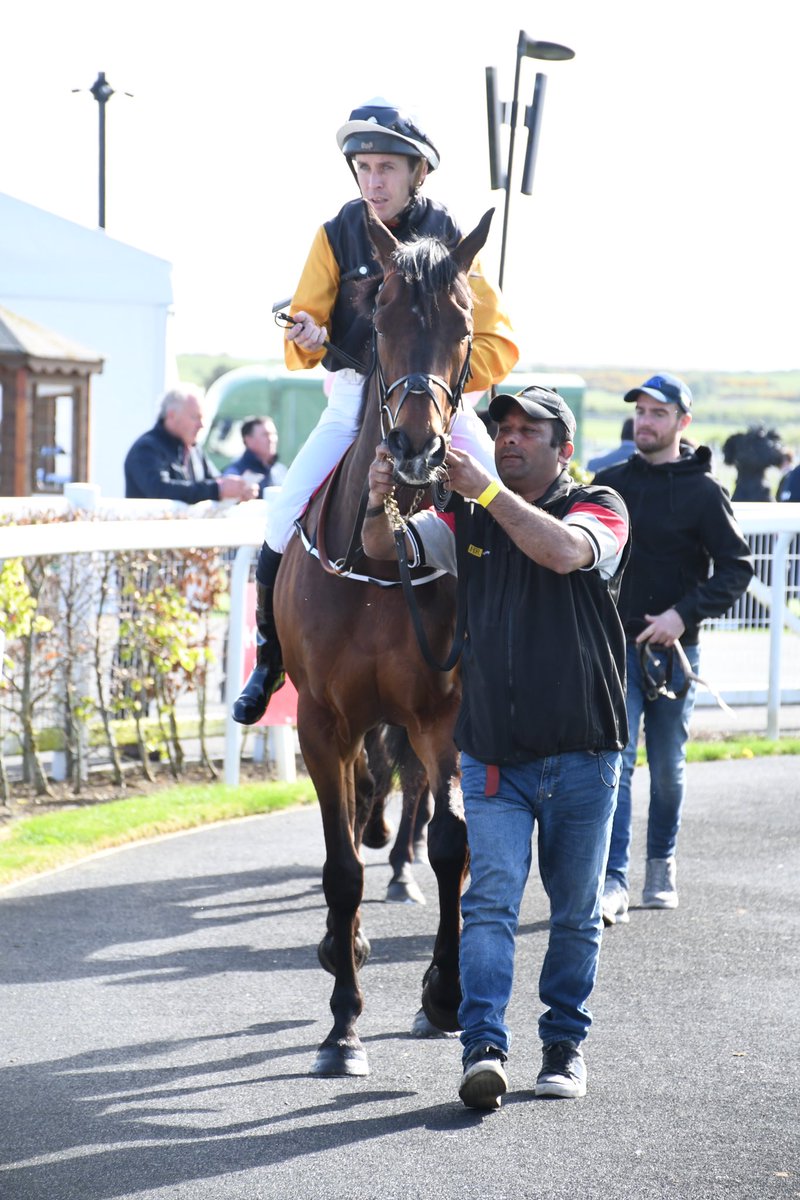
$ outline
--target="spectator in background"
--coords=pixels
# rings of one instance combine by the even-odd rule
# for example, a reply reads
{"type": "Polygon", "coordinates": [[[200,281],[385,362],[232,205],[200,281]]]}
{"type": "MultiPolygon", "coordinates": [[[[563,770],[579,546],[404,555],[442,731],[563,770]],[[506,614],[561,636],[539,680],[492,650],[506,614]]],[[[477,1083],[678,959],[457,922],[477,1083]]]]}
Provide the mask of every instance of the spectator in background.
{"type": "Polygon", "coordinates": [[[723,615],[746,589],[754,570],[749,548],[736,523],[728,494],[711,473],[711,451],[705,446],[690,449],[683,434],[691,422],[692,394],[686,383],[665,371],[626,393],[624,400],[635,405],[634,436],[637,452],[628,460],[599,473],[592,482],[613,488],[624,499],[631,517],[632,553],[620,587],[619,608],[627,639],[627,713],[630,736],[622,758],[622,774],[613,825],[602,908],[605,925],[628,921],[630,856],[632,823],[631,788],[640,728],[644,724],[650,782],[645,877],[642,902],[644,908],[672,909],[678,906],[675,854],[685,792],[685,756],[696,685],[674,647],[678,642],[694,676],[699,670],[699,631],[703,619],[723,615]]]}
{"type": "Polygon", "coordinates": [[[800,503],[800,463],[784,475],[780,482],[777,493],[777,500],[784,502],[791,502],[800,503]]]}
{"type": "Polygon", "coordinates": [[[163,397],[155,426],[135,440],[124,461],[126,498],[145,498],[183,501],[190,504],[205,500],[248,500],[258,497],[258,488],[238,475],[222,476],[196,444],[197,437],[203,425],[201,404],[202,392],[191,384],[180,384],[163,397]]]}
{"type": "Polygon", "coordinates": [[[266,488],[282,483],[288,469],[283,464],[278,462],[278,431],[271,417],[266,417],[250,417],[242,423],[241,434],[245,449],[244,453],[224,470],[223,475],[256,476],[255,482],[261,495],[266,488]]]}
{"type": "Polygon", "coordinates": [[[595,473],[605,468],[627,460],[635,451],[636,447],[633,438],[633,418],[626,418],[622,425],[620,446],[606,453],[590,459],[586,464],[586,470],[595,473]]]}

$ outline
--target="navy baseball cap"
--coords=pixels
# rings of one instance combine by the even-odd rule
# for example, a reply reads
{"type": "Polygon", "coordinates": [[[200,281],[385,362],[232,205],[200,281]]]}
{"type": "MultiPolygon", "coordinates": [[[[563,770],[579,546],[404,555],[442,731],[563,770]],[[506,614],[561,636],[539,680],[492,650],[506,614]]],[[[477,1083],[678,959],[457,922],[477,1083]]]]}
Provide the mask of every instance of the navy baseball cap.
{"type": "Polygon", "coordinates": [[[674,375],[665,372],[653,376],[646,380],[644,384],[627,392],[624,397],[624,401],[633,402],[643,393],[663,403],[675,403],[685,413],[690,413],[692,406],[692,392],[684,382],[674,375]]]}
{"type": "Polygon", "coordinates": [[[571,410],[561,396],[551,389],[533,385],[514,395],[502,393],[495,396],[489,406],[489,416],[496,422],[500,421],[505,415],[512,403],[516,403],[530,416],[536,419],[560,419],[566,427],[570,439],[574,438],[576,430],[576,420],[571,410]]]}

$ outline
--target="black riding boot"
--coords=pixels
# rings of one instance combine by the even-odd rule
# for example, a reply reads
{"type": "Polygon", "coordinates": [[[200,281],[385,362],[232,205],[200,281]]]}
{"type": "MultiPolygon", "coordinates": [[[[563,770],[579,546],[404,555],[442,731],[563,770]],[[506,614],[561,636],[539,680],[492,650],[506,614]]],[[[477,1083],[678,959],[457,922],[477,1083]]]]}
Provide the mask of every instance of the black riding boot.
{"type": "Polygon", "coordinates": [[[256,579],[256,621],[257,631],[256,664],[240,695],[233,705],[232,716],[239,724],[250,725],[256,723],[264,715],[270,696],[283,685],[285,678],[281,649],[275,625],[273,609],[273,592],[275,580],[282,557],[265,544],[260,555],[256,579]]]}

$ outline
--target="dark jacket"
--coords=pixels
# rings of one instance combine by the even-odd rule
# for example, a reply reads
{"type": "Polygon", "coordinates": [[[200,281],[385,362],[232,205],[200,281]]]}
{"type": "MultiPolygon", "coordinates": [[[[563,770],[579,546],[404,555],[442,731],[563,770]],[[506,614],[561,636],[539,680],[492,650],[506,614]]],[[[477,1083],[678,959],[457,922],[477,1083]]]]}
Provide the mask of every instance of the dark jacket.
{"type": "MultiPolygon", "coordinates": [[[[625,639],[614,601],[625,559],[612,580],[604,580],[595,569],[561,575],[536,563],[517,548],[488,512],[475,506],[468,561],[468,638],[462,658],[463,699],[454,737],[459,748],[486,764],[509,765],[573,751],[619,750],[627,743],[628,733],[624,693],[625,675],[625,639]]],[[[564,470],[536,505],[561,519],[578,500],[587,500],[624,514],[623,501],[608,488],[578,486],[564,470]]]]}
{"type": "Polygon", "coordinates": [[[723,615],[746,589],[754,570],[749,548],[735,521],[729,495],[711,473],[711,451],[702,445],[693,452],[684,447],[678,460],[653,466],[637,453],[626,462],[599,472],[594,481],[614,488],[624,498],[630,514],[632,533],[631,557],[620,588],[619,609],[628,638],[632,640],[645,628],[645,614],[656,615],[674,607],[687,627],[680,640],[685,645],[697,643],[702,619],[723,615]]]}
{"type": "MultiPolygon", "coordinates": [[[[380,276],[382,272],[374,257],[374,251],[368,236],[363,202],[359,199],[347,203],[333,219],[323,225],[340,270],[340,286],[333,312],[330,342],[367,366],[372,321],[366,316],[354,315],[354,301],[358,282],[369,276],[380,276]]],[[[410,242],[414,237],[433,236],[455,245],[461,238],[461,231],[443,205],[418,194],[390,231],[400,242],[410,242]]],[[[327,370],[336,371],[342,367],[342,361],[328,352],[322,361],[327,370]]]]}
{"type": "Polygon", "coordinates": [[[785,502],[800,502],[800,465],[798,465],[784,475],[780,482],[777,493],[777,500],[785,502]]]}
{"type": "Polygon", "coordinates": [[[170,434],[160,419],[154,427],[136,440],[127,454],[124,465],[127,498],[146,498],[178,500],[188,503],[219,499],[218,471],[198,447],[192,447],[187,457],[184,443],[170,434]]]}
{"type": "Polygon", "coordinates": [[[250,448],[245,448],[244,453],[236,460],[230,463],[223,471],[223,475],[237,475],[242,476],[247,472],[259,477],[259,494],[263,495],[264,490],[268,487],[282,483],[286,475],[286,466],[276,461],[266,468],[261,460],[250,448]]]}

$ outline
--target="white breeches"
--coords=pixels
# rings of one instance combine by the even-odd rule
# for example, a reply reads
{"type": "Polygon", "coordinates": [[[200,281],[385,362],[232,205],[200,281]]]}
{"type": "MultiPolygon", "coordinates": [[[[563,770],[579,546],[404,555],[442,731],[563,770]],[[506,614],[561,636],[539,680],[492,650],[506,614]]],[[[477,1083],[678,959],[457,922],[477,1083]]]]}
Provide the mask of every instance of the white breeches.
{"type": "MultiPolygon", "coordinates": [[[[311,496],[337,464],[355,438],[364,378],[351,368],[335,372],[328,403],[316,426],[291,464],[280,488],[273,496],[268,513],[265,540],[275,552],[283,552],[294,530],[294,522],[305,508],[311,496]]],[[[452,442],[458,449],[468,452],[496,477],[494,446],[484,424],[472,409],[462,408],[457,415],[452,431],[452,442]]]]}

